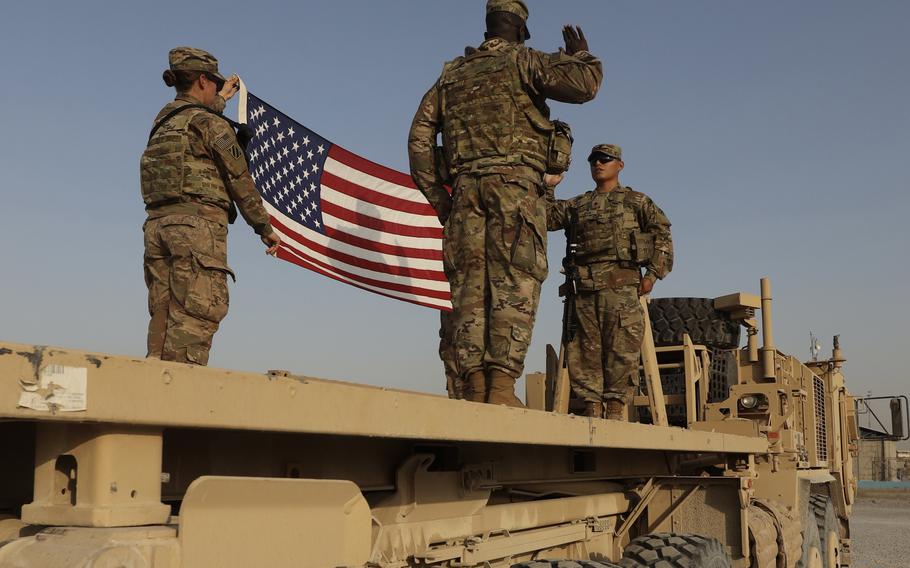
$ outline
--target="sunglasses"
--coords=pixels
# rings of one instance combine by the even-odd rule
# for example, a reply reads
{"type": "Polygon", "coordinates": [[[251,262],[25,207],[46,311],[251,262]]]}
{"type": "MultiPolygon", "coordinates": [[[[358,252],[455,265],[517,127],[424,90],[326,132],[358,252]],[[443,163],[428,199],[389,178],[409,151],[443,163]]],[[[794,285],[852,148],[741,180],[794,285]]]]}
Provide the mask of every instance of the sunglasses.
{"type": "Polygon", "coordinates": [[[216,92],[221,91],[225,84],[225,81],[211,74],[207,73],[205,75],[208,80],[216,84],[216,92]]]}
{"type": "Polygon", "coordinates": [[[592,166],[596,163],[603,165],[611,162],[616,161],[616,158],[608,156],[603,156],[592,158],[589,162],[592,166]]]}

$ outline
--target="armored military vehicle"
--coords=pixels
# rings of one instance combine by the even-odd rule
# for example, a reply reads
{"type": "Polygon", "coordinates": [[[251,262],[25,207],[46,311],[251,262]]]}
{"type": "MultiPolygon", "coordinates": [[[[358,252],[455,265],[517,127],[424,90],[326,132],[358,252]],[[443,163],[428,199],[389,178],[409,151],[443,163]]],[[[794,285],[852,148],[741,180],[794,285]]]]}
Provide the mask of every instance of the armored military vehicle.
{"type": "Polygon", "coordinates": [[[642,386],[626,422],[570,415],[553,408],[555,371],[527,376],[527,410],[452,400],[440,396],[299,376],[287,372],[249,373],[42,346],[0,343],[0,513],[0,567],[470,567],[835,567],[851,565],[850,513],[855,491],[852,462],[857,438],[855,410],[842,373],[844,358],[837,342],[829,359],[805,362],[777,350],[773,340],[770,282],[762,280],[761,295],[738,293],[707,300],[654,300],[642,355],[642,386]],[[741,329],[746,330],[746,347],[738,345],[741,329]]]}

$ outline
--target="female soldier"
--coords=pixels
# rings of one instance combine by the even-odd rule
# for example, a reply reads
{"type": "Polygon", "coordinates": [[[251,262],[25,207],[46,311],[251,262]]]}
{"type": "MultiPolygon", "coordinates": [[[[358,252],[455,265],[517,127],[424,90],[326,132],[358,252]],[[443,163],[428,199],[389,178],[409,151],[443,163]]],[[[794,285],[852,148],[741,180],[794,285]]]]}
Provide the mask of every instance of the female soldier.
{"type": "Polygon", "coordinates": [[[207,365],[213,335],[228,311],[227,275],[234,276],[227,264],[226,249],[227,225],[235,219],[237,209],[267,247],[267,254],[276,255],[280,240],[269,224],[269,218],[248,170],[244,153],[239,146],[233,128],[220,113],[239,87],[239,78],[235,75],[228,80],[218,73],[217,59],[205,51],[188,47],[178,47],[169,52],[169,69],[163,73],[164,82],[177,90],[177,97],[158,113],[147,147],[141,158],[141,189],[148,217],[144,225],[144,274],[149,293],[148,356],[165,360],[207,365]]]}

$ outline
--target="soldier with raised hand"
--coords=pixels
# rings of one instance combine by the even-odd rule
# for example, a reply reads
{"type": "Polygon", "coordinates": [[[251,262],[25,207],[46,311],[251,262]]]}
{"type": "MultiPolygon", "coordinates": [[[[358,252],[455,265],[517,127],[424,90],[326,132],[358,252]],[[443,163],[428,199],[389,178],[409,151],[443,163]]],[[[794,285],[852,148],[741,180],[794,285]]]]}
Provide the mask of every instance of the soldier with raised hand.
{"type": "Polygon", "coordinates": [[[144,272],[149,294],[148,356],[171,361],[207,365],[213,336],[228,311],[227,275],[235,276],[227,264],[226,238],[228,226],[239,212],[266,245],[268,254],[275,255],[281,240],[272,229],[232,126],[220,113],[239,87],[239,78],[235,75],[227,80],[219,73],[217,59],[205,51],[189,47],[178,47],[169,52],[169,68],[163,74],[163,81],[177,90],[177,97],[158,112],[146,149],[141,158],[141,191],[147,213],[144,228],[144,272]]]}
{"type": "Polygon", "coordinates": [[[541,284],[547,274],[545,201],[540,198],[545,173],[554,171],[554,142],[559,131],[550,120],[546,99],[579,104],[594,98],[602,81],[602,63],[588,51],[587,42],[580,28],[564,27],[565,50],[548,54],[526,47],[528,9],[522,0],[489,0],[486,7],[486,40],[477,48],[467,48],[464,56],[446,63],[440,77],[423,97],[411,126],[408,149],[412,176],[444,224],[444,265],[452,293],[451,333],[461,390],[469,400],[522,407],[514,392],[515,379],[522,374],[538,304],[541,284]],[[442,133],[442,148],[437,148],[437,134],[442,133]],[[444,187],[449,183],[454,189],[451,197],[444,187]]]}
{"type": "Polygon", "coordinates": [[[563,176],[548,177],[548,230],[567,229],[574,209],[577,215],[575,263],[579,270],[578,292],[575,298],[577,333],[575,339],[567,344],[569,375],[575,396],[585,401],[585,415],[602,418],[605,406],[607,419],[626,420],[626,407],[637,379],[640,351],[644,330],[644,321],[639,297],[650,293],[657,279],[663,279],[672,270],[673,250],[669,220],[660,208],[647,196],[621,184],[618,177],[624,166],[621,147],[611,144],[600,144],[593,147],[588,158],[595,189],[568,200],[555,200],[554,189],[563,176]]]}

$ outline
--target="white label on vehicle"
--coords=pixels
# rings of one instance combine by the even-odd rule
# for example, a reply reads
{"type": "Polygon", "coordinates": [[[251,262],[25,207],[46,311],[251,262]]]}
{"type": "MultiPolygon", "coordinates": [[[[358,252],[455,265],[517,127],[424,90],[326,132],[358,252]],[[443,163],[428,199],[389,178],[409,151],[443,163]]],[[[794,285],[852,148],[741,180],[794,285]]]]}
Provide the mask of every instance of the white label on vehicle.
{"type": "Polygon", "coordinates": [[[71,367],[60,365],[49,365],[41,369],[38,380],[32,379],[20,380],[21,392],[18,406],[40,411],[58,412],[85,411],[87,407],[87,367],[71,367]]]}

